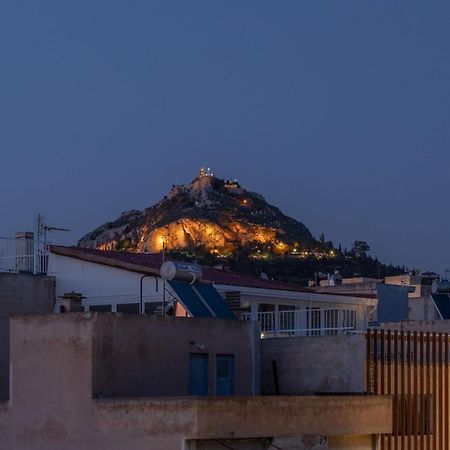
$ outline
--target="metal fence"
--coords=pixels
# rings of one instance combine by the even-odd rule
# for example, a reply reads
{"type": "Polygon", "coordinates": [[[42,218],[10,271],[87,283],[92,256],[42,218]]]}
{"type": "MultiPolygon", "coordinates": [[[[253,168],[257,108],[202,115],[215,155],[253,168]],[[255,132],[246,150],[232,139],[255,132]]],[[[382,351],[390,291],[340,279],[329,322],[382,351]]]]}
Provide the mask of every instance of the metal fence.
{"type": "Polygon", "coordinates": [[[302,310],[296,309],[295,310],[260,312],[255,315],[252,319],[252,313],[245,313],[241,316],[243,320],[257,320],[259,323],[262,337],[330,335],[344,334],[356,330],[356,311],[349,309],[306,309],[302,310]]]}
{"type": "Polygon", "coordinates": [[[47,273],[48,263],[48,243],[27,238],[8,238],[0,237],[0,272],[10,272],[14,273],[21,272],[27,272],[35,274],[43,274],[47,273]]]}
{"type": "Polygon", "coordinates": [[[449,391],[450,387],[449,374],[449,334],[379,330],[369,330],[367,334],[366,383],[368,393],[393,395],[393,433],[380,436],[380,450],[449,450],[449,391]]]}

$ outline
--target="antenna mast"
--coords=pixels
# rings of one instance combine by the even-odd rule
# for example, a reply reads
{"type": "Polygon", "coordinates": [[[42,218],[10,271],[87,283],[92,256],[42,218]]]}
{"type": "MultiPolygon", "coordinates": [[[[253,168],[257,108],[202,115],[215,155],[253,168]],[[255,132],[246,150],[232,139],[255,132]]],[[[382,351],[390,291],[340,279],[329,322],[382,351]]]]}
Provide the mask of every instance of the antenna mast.
{"type": "Polygon", "coordinates": [[[67,232],[71,230],[65,228],[53,226],[47,224],[43,215],[39,213],[37,219],[37,238],[38,242],[39,242],[43,241],[44,247],[44,249],[47,243],[47,234],[48,232],[57,231],[63,231],[67,232]]]}

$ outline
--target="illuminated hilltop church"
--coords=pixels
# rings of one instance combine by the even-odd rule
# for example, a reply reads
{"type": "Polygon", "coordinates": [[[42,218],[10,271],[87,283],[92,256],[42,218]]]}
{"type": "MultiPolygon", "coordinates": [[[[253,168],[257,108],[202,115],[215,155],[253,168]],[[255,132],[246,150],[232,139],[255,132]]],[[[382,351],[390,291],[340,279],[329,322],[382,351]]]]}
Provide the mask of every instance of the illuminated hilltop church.
{"type": "Polygon", "coordinates": [[[199,174],[199,178],[206,177],[214,177],[214,174],[209,167],[206,169],[202,166],[200,169],[199,174]]]}
{"type": "MultiPolygon", "coordinates": [[[[214,174],[209,167],[205,169],[203,165],[200,169],[199,173],[198,178],[206,178],[204,177],[214,178],[214,174]]],[[[224,187],[230,189],[238,189],[241,187],[238,182],[237,179],[227,179],[224,183],[224,187]]]]}

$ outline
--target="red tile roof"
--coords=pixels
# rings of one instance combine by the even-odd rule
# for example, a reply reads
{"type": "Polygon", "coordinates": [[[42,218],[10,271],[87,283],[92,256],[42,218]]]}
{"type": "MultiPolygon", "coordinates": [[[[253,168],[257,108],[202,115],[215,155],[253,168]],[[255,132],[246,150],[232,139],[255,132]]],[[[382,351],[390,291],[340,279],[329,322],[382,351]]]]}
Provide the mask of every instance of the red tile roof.
{"type": "MultiPolygon", "coordinates": [[[[73,247],[51,246],[50,251],[57,254],[128,270],[143,273],[148,273],[159,275],[159,270],[163,262],[161,254],[141,253],[135,253],[123,251],[108,251],[73,247]]],[[[218,269],[210,267],[203,267],[203,280],[218,284],[265,289],[283,290],[287,291],[316,293],[313,289],[303,288],[294,284],[265,280],[255,276],[241,274],[225,270],[218,269]]],[[[346,296],[367,298],[371,295],[349,294],[345,294],[346,296]]],[[[319,294],[340,295],[336,293],[326,293],[322,292],[319,294]]]]}

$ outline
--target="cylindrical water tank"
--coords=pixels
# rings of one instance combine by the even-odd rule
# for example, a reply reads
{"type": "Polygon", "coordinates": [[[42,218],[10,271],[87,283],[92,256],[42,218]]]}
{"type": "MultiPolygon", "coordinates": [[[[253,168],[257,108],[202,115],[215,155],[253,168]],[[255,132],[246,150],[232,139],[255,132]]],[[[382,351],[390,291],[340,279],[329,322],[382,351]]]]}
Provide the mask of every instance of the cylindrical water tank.
{"type": "Polygon", "coordinates": [[[194,281],[198,281],[203,277],[202,268],[199,264],[191,263],[183,263],[177,262],[167,261],[162,264],[160,270],[160,274],[162,279],[167,280],[176,280],[187,281],[191,282],[194,281]]]}

